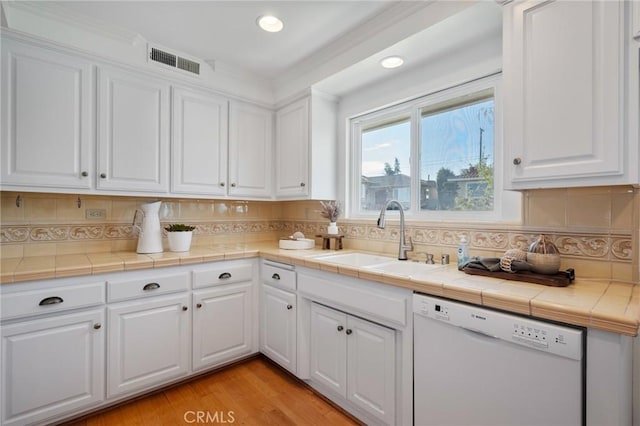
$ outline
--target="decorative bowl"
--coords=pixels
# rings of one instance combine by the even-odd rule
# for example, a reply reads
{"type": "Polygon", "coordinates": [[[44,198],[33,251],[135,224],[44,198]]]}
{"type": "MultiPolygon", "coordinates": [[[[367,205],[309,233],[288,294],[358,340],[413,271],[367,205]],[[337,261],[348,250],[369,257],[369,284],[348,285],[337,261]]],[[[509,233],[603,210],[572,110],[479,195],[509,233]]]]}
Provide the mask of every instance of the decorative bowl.
{"type": "Polygon", "coordinates": [[[560,267],[560,258],[559,254],[555,253],[549,254],[527,252],[527,261],[531,266],[531,271],[542,274],[553,274],[557,273],[560,267]]]}
{"type": "Polygon", "coordinates": [[[294,240],[292,239],[283,239],[279,240],[279,249],[297,250],[306,249],[311,249],[315,247],[315,239],[299,238],[294,240]]]}

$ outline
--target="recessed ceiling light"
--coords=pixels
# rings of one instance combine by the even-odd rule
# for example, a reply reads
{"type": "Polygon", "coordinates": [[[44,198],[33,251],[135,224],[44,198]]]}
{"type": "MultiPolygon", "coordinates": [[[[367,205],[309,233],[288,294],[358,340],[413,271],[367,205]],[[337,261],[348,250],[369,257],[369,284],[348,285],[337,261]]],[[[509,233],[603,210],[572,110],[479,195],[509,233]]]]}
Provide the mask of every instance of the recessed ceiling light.
{"type": "Polygon", "coordinates": [[[380,63],[382,67],[390,69],[399,67],[403,65],[404,61],[401,57],[397,56],[390,56],[381,60],[380,63]]]}
{"type": "Polygon", "coordinates": [[[282,30],[284,26],[283,22],[275,16],[269,15],[263,15],[258,18],[257,21],[258,26],[265,31],[270,32],[278,32],[282,30]]]}

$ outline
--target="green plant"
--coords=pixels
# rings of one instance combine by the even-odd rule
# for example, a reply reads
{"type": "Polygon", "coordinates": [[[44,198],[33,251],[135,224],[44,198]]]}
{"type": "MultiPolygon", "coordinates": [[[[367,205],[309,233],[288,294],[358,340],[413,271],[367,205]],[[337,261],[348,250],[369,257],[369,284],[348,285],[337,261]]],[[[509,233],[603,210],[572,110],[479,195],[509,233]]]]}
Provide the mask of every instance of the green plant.
{"type": "Polygon", "coordinates": [[[188,225],[182,224],[171,224],[163,228],[168,232],[184,232],[193,231],[195,228],[195,226],[188,225]]]}

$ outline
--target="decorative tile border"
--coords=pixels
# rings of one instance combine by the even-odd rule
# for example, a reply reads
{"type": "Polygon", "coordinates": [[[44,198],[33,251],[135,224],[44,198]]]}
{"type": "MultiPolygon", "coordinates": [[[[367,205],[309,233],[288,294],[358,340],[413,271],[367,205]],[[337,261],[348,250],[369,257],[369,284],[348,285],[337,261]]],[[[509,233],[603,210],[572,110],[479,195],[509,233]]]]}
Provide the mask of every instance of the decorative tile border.
{"type": "MultiPolygon", "coordinates": [[[[531,230],[465,229],[445,226],[441,227],[413,225],[407,225],[407,235],[412,237],[414,243],[429,245],[449,247],[457,247],[460,237],[466,236],[469,241],[470,248],[497,251],[505,251],[512,248],[526,250],[539,234],[544,233],[555,243],[562,256],[608,261],[612,260],[624,262],[633,262],[633,244],[631,235],[587,234],[548,232],[539,232],[531,230]]],[[[365,223],[339,223],[340,230],[348,238],[381,241],[399,241],[399,227],[391,225],[382,230],[373,224],[365,223]]],[[[297,227],[302,227],[305,223],[299,223],[297,227]]]]}
{"type": "MultiPolygon", "coordinates": [[[[452,226],[413,225],[409,224],[406,232],[418,244],[448,247],[456,247],[461,236],[465,235],[469,241],[470,247],[483,250],[504,251],[511,248],[527,249],[531,242],[541,233],[533,230],[508,230],[477,228],[459,228],[452,226]]],[[[0,227],[0,244],[25,244],[47,242],[119,240],[137,238],[137,233],[130,224],[109,224],[69,225],[6,226],[0,227]]],[[[631,235],[546,233],[556,245],[563,256],[605,261],[634,262],[634,249],[631,235]]],[[[301,230],[308,238],[326,232],[327,222],[303,221],[254,220],[256,221],[225,221],[189,223],[196,226],[195,235],[202,235],[278,233],[288,235],[301,230]]],[[[391,225],[382,230],[370,222],[346,222],[338,224],[341,232],[349,239],[380,241],[399,241],[399,226],[391,225]]]]}
{"type": "MultiPolygon", "coordinates": [[[[63,225],[40,225],[34,226],[6,226],[0,227],[0,243],[4,244],[27,243],[54,242],[92,240],[93,241],[100,240],[133,239],[137,238],[137,233],[132,225],[120,224],[63,225]]],[[[225,222],[189,223],[196,226],[195,235],[210,235],[271,232],[283,230],[284,226],[281,222],[267,221],[250,221],[246,222],[231,221],[225,222]]],[[[162,228],[169,223],[162,223],[162,228]]]]}

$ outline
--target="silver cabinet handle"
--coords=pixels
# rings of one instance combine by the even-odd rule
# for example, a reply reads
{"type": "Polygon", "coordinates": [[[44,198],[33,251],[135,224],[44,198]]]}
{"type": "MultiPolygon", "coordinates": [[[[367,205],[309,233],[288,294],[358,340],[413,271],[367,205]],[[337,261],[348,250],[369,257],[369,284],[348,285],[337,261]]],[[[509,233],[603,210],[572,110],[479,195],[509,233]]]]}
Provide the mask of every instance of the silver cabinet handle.
{"type": "Polygon", "coordinates": [[[280,274],[274,273],[271,278],[274,280],[279,280],[282,278],[278,275],[280,274]]]}
{"type": "Polygon", "coordinates": [[[158,283],[154,282],[146,284],[143,288],[143,290],[146,291],[154,290],[160,288],[160,286],[158,283]]]}
{"type": "Polygon", "coordinates": [[[516,165],[520,165],[522,162],[521,158],[517,157],[513,159],[513,164],[516,165]]]}
{"type": "Polygon", "coordinates": [[[102,324],[101,326],[101,323],[97,323],[93,325],[93,328],[97,330],[101,328],[102,324]]]}
{"type": "Polygon", "coordinates": [[[223,272],[225,273],[220,274],[218,278],[221,280],[223,280],[230,279],[232,277],[231,273],[227,272],[223,272]]]}
{"type": "Polygon", "coordinates": [[[107,177],[106,173],[101,173],[100,176],[100,178],[105,179],[107,177]]]}
{"type": "Polygon", "coordinates": [[[344,328],[344,327],[340,325],[338,326],[337,327],[337,331],[341,332],[344,328]]]}
{"type": "Polygon", "coordinates": [[[352,334],[352,330],[351,329],[347,329],[345,333],[348,335],[351,335],[352,334]]]}
{"type": "Polygon", "coordinates": [[[290,304],[289,304],[286,306],[287,310],[290,310],[294,307],[290,304]]]}
{"type": "Polygon", "coordinates": [[[43,306],[57,304],[63,303],[64,301],[61,297],[55,296],[51,297],[48,297],[43,299],[39,302],[39,306],[43,306]]]}

